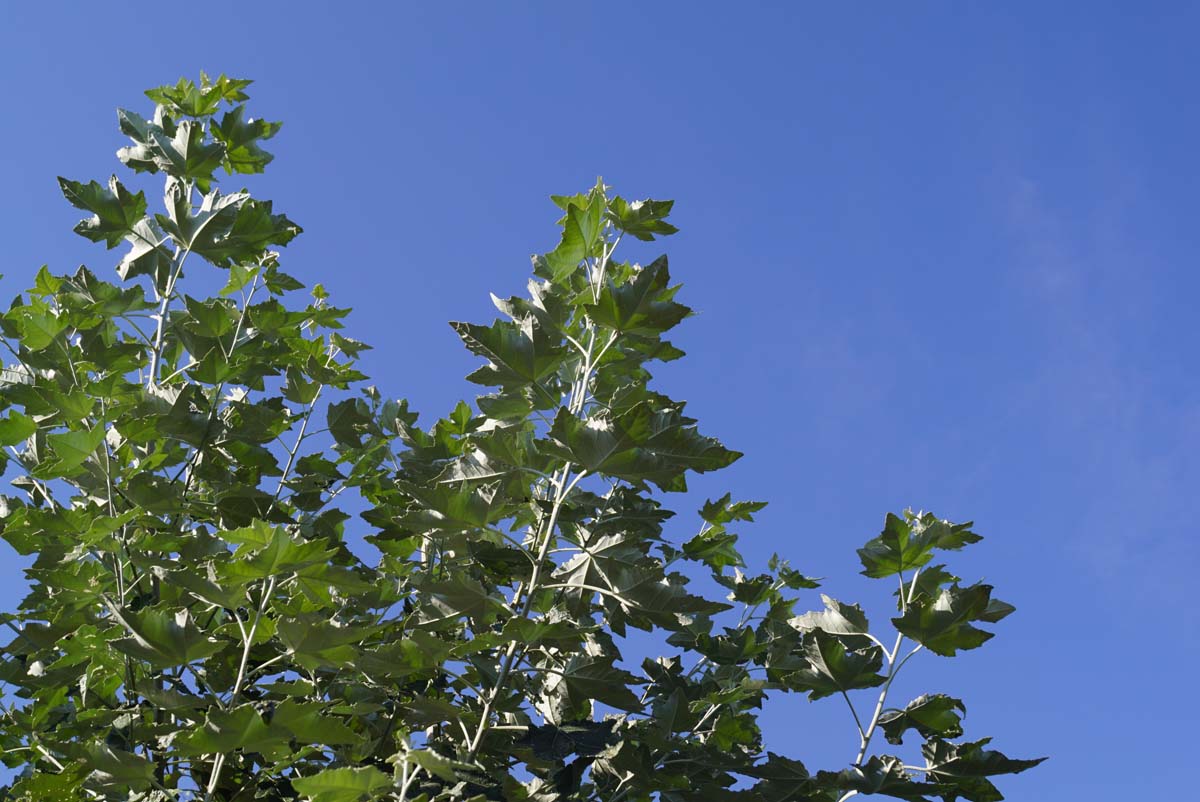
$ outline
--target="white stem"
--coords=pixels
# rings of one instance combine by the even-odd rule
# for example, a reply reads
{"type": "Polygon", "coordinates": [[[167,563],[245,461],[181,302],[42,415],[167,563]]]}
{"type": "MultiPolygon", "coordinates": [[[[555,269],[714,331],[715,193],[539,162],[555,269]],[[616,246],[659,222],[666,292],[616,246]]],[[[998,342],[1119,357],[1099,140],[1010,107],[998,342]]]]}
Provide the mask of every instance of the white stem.
{"type": "MultiPolygon", "coordinates": [[[[555,500],[545,526],[535,539],[537,554],[528,582],[519,583],[509,605],[521,619],[528,617],[534,597],[538,590],[543,568],[553,541],[557,519],[565,499],[580,481],[589,473],[583,469],[568,481],[572,464],[568,462],[563,466],[560,477],[550,480],[556,489],[555,500]]],[[[586,348],[575,338],[567,337],[580,352],[581,360],[567,400],[567,410],[576,415],[581,414],[586,399],[594,365],[593,355],[596,337],[596,325],[585,317],[586,348]]],[[[480,712],[480,721],[473,738],[468,742],[468,761],[473,760],[490,725],[491,714],[508,678],[517,662],[517,654],[521,644],[514,640],[510,642],[505,652],[496,681],[480,712]]],[[[601,257],[592,269],[593,297],[597,302],[606,266],[620,239],[619,235],[611,244],[603,246],[601,257]]],[[[612,345],[615,334],[603,349],[612,345]]]]}
{"type": "MultiPolygon", "coordinates": [[[[854,763],[860,765],[865,757],[885,704],[892,683],[905,663],[922,648],[920,643],[900,661],[896,660],[905,637],[902,633],[898,633],[893,648],[889,651],[885,650],[889,665],[887,677],[877,700],[870,722],[864,731],[856,716],[855,717],[860,732],[860,748],[854,763]]],[[[899,576],[901,611],[905,612],[912,600],[920,570],[919,568],[914,575],[906,593],[902,572],[899,576]]]]}
{"type": "MultiPolygon", "coordinates": [[[[228,705],[230,709],[234,707],[241,693],[247,666],[255,635],[262,616],[275,587],[275,577],[271,577],[266,583],[252,623],[248,632],[243,629],[241,619],[235,615],[236,620],[243,635],[244,644],[238,671],[228,705]]],[[[219,780],[226,757],[225,753],[218,753],[213,760],[213,768],[206,788],[205,801],[209,802],[219,780]]]]}
{"type": "Polygon", "coordinates": [[[165,332],[165,321],[174,292],[175,285],[181,273],[185,261],[190,252],[190,249],[178,248],[175,254],[169,276],[163,292],[158,311],[156,328],[149,369],[148,387],[153,387],[158,383],[157,376],[161,359],[165,332]]]}
{"type": "MultiPolygon", "coordinates": [[[[517,617],[524,618],[528,616],[546,558],[563,501],[580,481],[587,475],[587,470],[581,471],[568,483],[564,485],[572,465],[568,462],[563,468],[562,477],[558,482],[558,491],[546,527],[541,534],[538,555],[527,584],[523,583],[516,590],[511,606],[515,607],[519,599],[525,595],[517,617]]],[[[469,745],[469,760],[473,759],[488,728],[491,712],[515,663],[515,656],[519,645],[518,641],[513,640],[506,651],[502,665],[492,692],[484,704],[476,733],[469,745]]]]}

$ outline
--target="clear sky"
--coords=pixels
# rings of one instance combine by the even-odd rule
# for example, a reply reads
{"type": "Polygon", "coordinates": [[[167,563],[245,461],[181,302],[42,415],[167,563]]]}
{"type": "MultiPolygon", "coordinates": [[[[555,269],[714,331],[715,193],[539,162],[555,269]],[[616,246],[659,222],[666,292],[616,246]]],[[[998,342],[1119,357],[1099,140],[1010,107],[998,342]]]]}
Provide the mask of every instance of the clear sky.
{"type": "MultiPolygon", "coordinates": [[[[1019,609],[989,645],[962,658],[913,660],[899,692],[946,691],[968,700],[967,728],[1015,756],[1053,756],[1043,767],[1001,782],[1010,799],[1035,802],[1192,799],[1198,606],[1196,599],[1200,410],[1196,330],[1200,113],[1196,102],[1198,5],[1170,3],[636,4],[268,3],[25,3],[0,5],[0,221],[4,221],[0,295],[13,296],[44,262],[60,273],[82,262],[108,272],[116,256],[69,233],[79,214],[60,197],[54,176],[100,180],[118,169],[115,106],[146,110],[141,89],[204,70],[254,78],[252,113],[287,123],[273,143],[277,161],[252,187],[308,230],[285,252],[285,268],[355,309],[348,333],[376,345],[364,364],[385,393],[408,397],[431,421],[473,390],[462,378],[475,365],[445,321],[491,319],[487,293],[520,293],[531,254],[557,242],[549,194],[585,190],[599,173],[625,197],[674,197],[680,234],[663,242],[686,302],[701,311],[674,339],[690,356],[657,372],[664,390],[688,401],[705,430],[748,455],[729,470],[693,484],[701,495],[725,492],[772,502],[743,540],[755,560],[779,550],[847,601],[869,594],[852,550],[878,531],[885,512],[911,506],[975,522],[987,539],[957,562],[966,580],[983,577],[1019,609]]],[[[850,762],[857,744],[843,707],[795,700],[765,713],[772,747],[823,769],[850,762]]],[[[20,567],[7,556],[0,568],[0,602],[9,610],[20,596],[20,567]]]]}

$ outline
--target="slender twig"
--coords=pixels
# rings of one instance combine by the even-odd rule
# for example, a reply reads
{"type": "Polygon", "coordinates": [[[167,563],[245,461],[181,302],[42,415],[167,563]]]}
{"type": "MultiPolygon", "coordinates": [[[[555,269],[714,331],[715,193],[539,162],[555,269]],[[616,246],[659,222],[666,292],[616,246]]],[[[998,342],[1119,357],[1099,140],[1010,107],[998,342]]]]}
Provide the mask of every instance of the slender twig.
{"type": "Polygon", "coordinates": [[[860,738],[860,742],[866,741],[866,735],[859,716],[848,694],[845,690],[841,690],[841,694],[850,710],[854,719],[860,738]]]}
{"type": "MultiPolygon", "coordinates": [[[[553,541],[559,513],[568,495],[588,473],[587,469],[579,471],[572,479],[570,473],[572,465],[568,460],[563,466],[559,475],[549,483],[556,488],[555,497],[550,514],[534,539],[538,551],[528,582],[519,582],[509,605],[520,618],[527,618],[537,591],[541,589],[539,582],[553,541]]],[[[507,647],[492,691],[484,701],[479,723],[473,738],[469,740],[467,759],[473,760],[489,727],[491,715],[510,674],[524,656],[522,645],[514,639],[507,647]]],[[[586,348],[581,346],[582,339],[569,338],[581,353],[581,359],[567,399],[566,408],[577,416],[583,409],[596,359],[593,355],[596,337],[596,325],[585,315],[583,319],[588,342],[586,348]]],[[[610,245],[604,245],[598,263],[589,266],[584,259],[584,267],[590,270],[589,279],[594,281],[593,296],[597,302],[605,268],[620,239],[619,235],[610,245]]]]}
{"type": "Polygon", "coordinates": [[[637,605],[614,590],[588,584],[568,583],[553,583],[542,585],[540,589],[545,590],[559,589],[564,590],[580,590],[587,591],[610,597],[620,602],[621,604],[633,609],[637,609],[637,605]]]}
{"type": "Polygon", "coordinates": [[[190,253],[190,248],[178,247],[174,255],[172,267],[161,298],[157,316],[156,327],[149,369],[148,386],[153,387],[158,383],[157,377],[162,354],[163,345],[165,334],[165,322],[174,293],[175,286],[187,257],[190,253]]]}
{"type": "MultiPolygon", "coordinates": [[[[870,722],[864,731],[856,715],[860,736],[860,747],[854,763],[860,765],[865,757],[882,713],[892,684],[904,664],[923,647],[918,643],[902,660],[896,660],[905,638],[903,633],[898,633],[893,647],[889,652],[885,650],[889,664],[888,672],[875,706],[870,722]]],[[[912,600],[920,570],[918,569],[906,591],[902,571],[900,575],[900,600],[902,612],[906,611],[912,600]]]]}
{"type": "MultiPolygon", "coordinates": [[[[234,615],[243,638],[243,649],[238,670],[228,703],[228,708],[233,708],[241,694],[246,676],[246,670],[254,640],[261,618],[274,591],[276,578],[271,576],[266,582],[252,623],[248,631],[243,626],[240,616],[235,611],[234,615]]],[[[218,783],[226,758],[226,753],[219,753],[214,756],[212,771],[206,788],[205,801],[210,801],[218,783]]]]}
{"type": "MultiPolygon", "coordinates": [[[[563,502],[576,485],[589,473],[584,469],[566,484],[571,466],[569,461],[563,468],[562,477],[559,481],[559,490],[544,530],[541,534],[538,555],[528,582],[519,584],[511,606],[516,606],[517,601],[523,597],[518,617],[527,619],[554,532],[563,502]]],[[[490,695],[485,701],[480,717],[480,722],[474,737],[469,744],[468,761],[473,760],[488,728],[491,713],[515,664],[519,642],[514,639],[509,645],[490,695]]]]}

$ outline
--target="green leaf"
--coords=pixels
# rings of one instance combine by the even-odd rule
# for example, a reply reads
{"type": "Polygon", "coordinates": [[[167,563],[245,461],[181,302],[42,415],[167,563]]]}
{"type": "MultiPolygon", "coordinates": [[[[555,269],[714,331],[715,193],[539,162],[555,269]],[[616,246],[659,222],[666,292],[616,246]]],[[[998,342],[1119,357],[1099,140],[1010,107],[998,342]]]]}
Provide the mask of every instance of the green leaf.
{"type": "Polygon", "coordinates": [[[897,588],[892,594],[897,597],[897,605],[900,610],[905,606],[902,602],[901,596],[903,592],[903,599],[936,599],[940,594],[944,586],[960,581],[959,577],[952,574],[945,570],[945,565],[922,566],[919,574],[912,580],[904,582],[903,590],[897,588]]]}
{"type": "Polygon", "coordinates": [[[672,300],[676,289],[668,286],[670,278],[667,266],[667,257],[663,256],[649,265],[634,272],[631,280],[618,285],[610,278],[601,292],[597,303],[584,306],[595,323],[621,332],[655,336],[672,328],[692,313],[690,309],[672,300]]]}
{"type": "Polygon", "coordinates": [[[205,194],[199,209],[193,210],[187,191],[181,182],[173,181],[168,184],[166,200],[168,215],[156,215],[157,224],[175,239],[179,246],[201,255],[219,267],[229,268],[238,263],[252,263],[259,260],[270,245],[285,245],[303,230],[284,215],[274,214],[272,202],[252,200],[246,192],[222,194],[215,189],[205,194]]]}
{"type": "Polygon", "coordinates": [[[113,175],[109,181],[107,188],[94,181],[84,184],[59,177],[58,181],[64,195],[73,206],[92,213],[92,217],[82,221],[74,228],[77,233],[95,242],[104,241],[109,249],[114,247],[133,231],[134,227],[144,216],[147,205],[144,193],[131,194],[113,175]]]}
{"type": "Polygon", "coordinates": [[[255,520],[247,526],[221,532],[220,536],[225,540],[235,545],[245,546],[251,551],[266,547],[274,541],[278,533],[278,529],[265,521],[255,520]]]}
{"type": "Polygon", "coordinates": [[[550,336],[532,317],[518,322],[496,321],[489,327],[457,322],[451,324],[469,350],[489,360],[489,364],[468,376],[468,380],[481,384],[508,388],[525,386],[543,381],[557,372],[568,352],[560,338],[550,336]]]}
{"type": "Polygon", "coordinates": [[[105,440],[105,431],[99,425],[91,429],[49,434],[46,439],[56,458],[52,468],[59,471],[68,471],[77,467],[94,454],[105,440]]]}
{"type": "Polygon", "coordinates": [[[595,756],[601,753],[616,740],[613,733],[615,721],[610,719],[602,722],[586,720],[564,723],[560,725],[550,724],[529,727],[526,733],[515,744],[531,749],[537,758],[543,760],[560,760],[572,755],[595,756]]]}
{"type": "Polygon", "coordinates": [[[199,86],[190,79],[182,78],[174,85],[166,85],[146,90],[145,95],[155,102],[169,108],[175,113],[193,117],[207,116],[215,112],[223,101],[234,102],[248,99],[243,90],[253,82],[246,79],[234,79],[221,75],[214,81],[210,81],[202,74],[199,86]]]}
{"type": "Polygon", "coordinates": [[[902,710],[894,710],[883,713],[880,717],[878,723],[884,734],[887,741],[893,744],[901,744],[904,732],[914,728],[923,737],[928,739],[935,736],[943,738],[955,738],[962,735],[961,716],[966,713],[965,704],[959,699],[942,694],[921,695],[911,702],[902,710]]]}
{"type": "Polygon", "coordinates": [[[722,525],[708,527],[683,544],[683,552],[688,558],[703,562],[719,574],[725,567],[740,567],[745,565],[743,557],[736,548],[737,535],[727,532],[722,525]]]}
{"type": "Polygon", "coordinates": [[[178,179],[197,181],[205,183],[210,180],[215,169],[221,165],[225,152],[223,144],[207,141],[204,126],[198,122],[187,120],[179,123],[173,136],[169,136],[160,129],[151,129],[149,133],[155,152],[154,160],[158,168],[178,179]]]}
{"type": "Polygon", "coordinates": [[[111,645],[118,650],[135,658],[147,662],[154,668],[164,668],[184,665],[209,656],[224,648],[225,643],[208,637],[196,626],[187,610],[172,612],[154,608],[148,608],[137,613],[124,613],[113,607],[111,611],[127,630],[131,636],[112,641],[111,645]]]}
{"type": "Polygon", "coordinates": [[[15,410],[11,410],[7,417],[0,418],[0,447],[5,447],[15,445],[27,439],[37,431],[37,423],[31,418],[15,410]]]}
{"type": "Polygon", "coordinates": [[[984,748],[992,739],[985,738],[978,741],[959,744],[953,744],[940,739],[932,740],[923,745],[922,752],[930,768],[928,778],[948,787],[942,798],[953,800],[960,796],[972,802],[997,802],[1004,798],[991,782],[984,778],[997,775],[1020,773],[1043,762],[1047,758],[1029,759],[1012,759],[997,751],[984,748]]]}
{"type": "Polygon", "coordinates": [[[407,510],[398,517],[405,523],[420,529],[454,531],[488,526],[500,520],[510,508],[496,484],[478,486],[461,482],[421,485],[399,482],[397,486],[421,503],[407,510]]]}
{"type": "Polygon", "coordinates": [[[304,542],[296,540],[281,527],[273,529],[271,540],[261,547],[251,550],[239,549],[238,559],[222,567],[222,576],[239,581],[248,581],[288,574],[309,566],[326,562],[336,551],[326,542],[319,540],[304,542]]]}
{"type": "Polygon", "coordinates": [[[846,605],[822,593],[821,597],[827,609],[820,612],[810,612],[793,618],[790,623],[798,629],[807,632],[819,630],[831,635],[866,635],[869,631],[869,625],[866,616],[858,605],[846,605]]]}
{"type": "Polygon", "coordinates": [[[572,211],[576,212],[576,219],[586,247],[591,250],[601,236],[603,230],[606,204],[604,194],[605,187],[601,179],[597,179],[597,183],[579,203],[571,203],[567,211],[569,217],[572,211]]]}
{"type": "MultiPolygon", "coordinates": [[[[76,765],[69,765],[65,771],[57,773],[43,771],[25,774],[16,779],[13,785],[7,791],[13,799],[46,800],[67,800],[82,799],[75,794],[86,779],[86,770],[76,765]]],[[[122,782],[111,774],[99,770],[94,778],[102,784],[118,785],[122,782]]],[[[96,758],[92,764],[99,765],[105,758],[96,758]]]]}
{"type": "Polygon", "coordinates": [[[153,144],[152,131],[162,132],[163,114],[157,114],[155,123],[148,121],[137,113],[123,109],[117,109],[119,129],[133,141],[134,145],[119,149],[117,153],[118,159],[136,172],[156,173],[159,169],[156,159],[156,150],[153,144]]]}
{"type": "Polygon", "coordinates": [[[682,415],[678,408],[657,410],[642,402],[615,419],[600,417],[585,420],[570,414],[565,408],[560,410],[550,430],[551,443],[545,449],[585,468],[591,473],[606,474],[633,482],[651,481],[665,491],[686,491],[685,471],[705,472],[725,467],[741,457],[740,453],[727,449],[717,440],[699,435],[692,420],[682,415]]]}
{"type": "MultiPolygon", "coordinates": [[[[48,277],[46,283],[48,292],[55,295],[61,291],[60,302],[70,306],[84,306],[91,313],[104,317],[114,318],[127,313],[150,309],[155,305],[146,298],[144,289],[137,287],[122,288],[99,279],[87,268],[81,266],[71,278],[59,277],[48,277]]],[[[43,282],[39,273],[39,285],[43,282]]]]}
{"type": "Polygon", "coordinates": [[[354,447],[361,447],[363,435],[372,429],[373,419],[367,406],[362,400],[352,398],[329,404],[327,414],[327,422],[330,433],[339,445],[354,447]]]}
{"type": "Polygon", "coordinates": [[[650,241],[657,237],[676,233],[678,229],[664,220],[672,210],[674,202],[670,200],[664,201],[647,200],[628,202],[619,196],[614,198],[609,205],[608,217],[618,229],[641,240],[650,241]]]}
{"type": "Polygon", "coordinates": [[[734,590],[730,595],[733,600],[752,607],[769,601],[779,593],[775,587],[776,579],[769,574],[764,573],[753,576],[747,576],[736,570],[732,577],[715,577],[719,583],[734,590]]]}
{"type": "Polygon", "coordinates": [[[277,625],[280,639],[301,664],[310,667],[333,665],[346,665],[352,663],[359,653],[355,645],[367,638],[372,631],[370,627],[348,626],[329,621],[325,616],[316,613],[300,615],[294,618],[280,618],[277,625]]]}
{"type": "Polygon", "coordinates": [[[230,230],[237,215],[238,208],[249,201],[249,193],[242,192],[223,194],[214,189],[204,195],[199,209],[193,209],[189,192],[182,181],[172,180],[167,183],[165,202],[167,215],[155,215],[155,220],[162,230],[171,236],[180,248],[203,254],[208,247],[216,248],[230,230]]]}
{"type": "Polygon", "coordinates": [[[323,715],[327,705],[321,702],[303,702],[288,698],[275,707],[270,720],[270,729],[283,737],[285,741],[293,739],[301,744],[317,744],[333,746],[357,743],[361,738],[339,717],[323,715]]]}
{"type": "Polygon", "coordinates": [[[890,513],[886,517],[884,528],[880,535],[867,543],[858,553],[865,569],[862,574],[875,578],[887,577],[928,564],[934,549],[956,550],[983,539],[970,530],[971,522],[956,524],[937,519],[932,513],[916,514],[906,511],[903,518],[890,513]]]}
{"type": "Polygon", "coordinates": [[[630,688],[640,682],[635,676],[614,666],[611,659],[589,657],[584,655],[575,655],[548,680],[551,686],[562,683],[573,704],[582,706],[596,701],[624,711],[639,711],[643,706],[630,688]]]}
{"type": "Polygon", "coordinates": [[[166,280],[173,258],[172,250],[166,244],[171,240],[157,226],[155,220],[143,219],[135,225],[126,240],[131,246],[117,267],[118,275],[126,281],[143,275],[155,277],[157,286],[165,287],[166,280]]]}
{"type": "Polygon", "coordinates": [[[392,778],[373,766],[353,767],[328,769],[306,777],[294,779],[292,785],[296,791],[313,802],[367,802],[378,798],[385,791],[392,787],[392,778]]]}
{"type": "MultiPolygon", "coordinates": [[[[232,583],[220,584],[211,580],[204,574],[188,569],[170,571],[157,566],[153,572],[163,581],[168,583],[173,587],[185,591],[193,598],[200,600],[206,604],[215,604],[219,606],[234,609],[247,603],[246,588],[242,583],[232,583]]],[[[166,509],[174,509],[178,503],[173,501],[166,509]]]]}
{"type": "Polygon", "coordinates": [[[56,314],[50,310],[33,306],[20,306],[12,309],[5,315],[6,319],[16,324],[19,330],[21,343],[24,347],[32,351],[41,351],[51,345],[68,327],[68,322],[65,316],[56,314]]]}
{"type": "Polygon", "coordinates": [[[241,749],[252,752],[271,753],[288,747],[289,735],[279,730],[273,731],[252,704],[245,704],[229,710],[211,709],[203,726],[193,730],[179,740],[180,752],[185,755],[196,755],[226,753],[241,749]]]}
{"type": "Polygon", "coordinates": [[[784,586],[794,590],[805,589],[814,589],[820,587],[820,579],[807,576],[792,568],[787,560],[781,559],[778,554],[772,554],[768,561],[768,567],[770,571],[775,572],[779,580],[784,586]]]}
{"type": "Polygon", "coordinates": [[[299,702],[293,699],[287,699],[270,710],[270,715],[265,717],[251,704],[242,705],[229,710],[211,709],[203,726],[193,730],[178,741],[181,754],[192,755],[227,753],[239,749],[249,752],[259,752],[271,759],[279,759],[292,752],[294,743],[332,745],[352,744],[359,740],[355,733],[339,720],[320,715],[325,705],[315,702],[299,702]]]}
{"type": "Polygon", "coordinates": [[[238,206],[236,214],[228,231],[209,230],[203,240],[194,243],[193,248],[219,267],[231,268],[236,263],[256,262],[269,246],[285,246],[304,230],[284,215],[273,213],[273,202],[250,199],[238,206]]]}
{"type": "Polygon", "coordinates": [[[864,649],[849,649],[841,638],[817,629],[805,636],[802,651],[805,667],[788,676],[788,684],[796,689],[808,691],[810,699],[814,700],[837,693],[856,689],[876,687],[884,683],[886,678],[878,673],[882,668],[883,658],[882,649],[875,645],[864,649]]]}
{"type": "Polygon", "coordinates": [[[273,156],[261,148],[258,143],[274,136],[283,124],[279,122],[271,122],[245,117],[246,105],[238,105],[224,115],[219,123],[213,122],[212,131],[214,138],[225,146],[224,168],[230,173],[262,173],[267,165],[273,160],[273,156]]]}
{"type": "Polygon", "coordinates": [[[257,276],[258,268],[256,267],[233,264],[230,269],[230,274],[226,284],[220,291],[220,296],[228,296],[245,288],[257,276]]]}
{"type": "Polygon", "coordinates": [[[581,262],[592,254],[592,246],[595,241],[595,231],[592,217],[587,210],[571,205],[567,211],[561,241],[555,249],[541,257],[535,257],[535,273],[556,283],[562,284],[578,269],[581,262]]]}
{"type": "Polygon", "coordinates": [[[1011,606],[991,599],[992,586],[977,584],[962,589],[956,585],[944,589],[936,599],[923,598],[912,602],[902,617],[891,619],[898,631],[939,655],[954,656],[959,649],[967,650],[979,647],[994,635],[974,627],[970,622],[981,621],[990,622],[998,620],[1012,610],[1011,606]]]}
{"type": "Polygon", "coordinates": [[[502,600],[491,593],[479,581],[457,574],[453,574],[443,579],[437,579],[427,576],[414,577],[413,583],[427,599],[421,611],[420,623],[428,625],[432,623],[466,617],[482,623],[504,612],[506,608],[502,600]]]}
{"type": "Polygon", "coordinates": [[[716,501],[710,500],[706,501],[700,511],[701,518],[713,526],[738,521],[754,522],[753,513],[760,511],[767,506],[767,502],[757,501],[747,501],[731,502],[731,493],[727,493],[716,501]]]}
{"type": "Polygon", "coordinates": [[[185,304],[189,317],[188,328],[192,331],[205,337],[221,337],[234,329],[237,319],[236,310],[218,300],[211,300],[204,303],[185,295],[185,304]]]}
{"type": "Polygon", "coordinates": [[[59,291],[62,286],[64,279],[51,274],[47,265],[42,265],[37,274],[35,280],[35,286],[30,292],[44,298],[54,297],[59,291]]]}
{"type": "Polygon", "coordinates": [[[843,790],[853,790],[865,795],[880,794],[900,799],[926,801],[929,794],[940,794],[944,790],[936,784],[915,782],[903,766],[903,761],[893,756],[872,756],[861,766],[853,766],[838,773],[820,772],[816,778],[818,785],[843,790]]]}
{"type": "Polygon", "coordinates": [[[465,765],[443,756],[430,749],[416,749],[418,750],[405,751],[392,758],[393,762],[424,769],[429,775],[454,784],[458,779],[456,769],[465,765]]]}
{"type": "Polygon", "coordinates": [[[86,757],[93,770],[93,775],[103,786],[121,788],[128,792],[146,788],[154,781],[154,764],[140,755],[105,744],[93,743],[86,746],[86,757]]]}

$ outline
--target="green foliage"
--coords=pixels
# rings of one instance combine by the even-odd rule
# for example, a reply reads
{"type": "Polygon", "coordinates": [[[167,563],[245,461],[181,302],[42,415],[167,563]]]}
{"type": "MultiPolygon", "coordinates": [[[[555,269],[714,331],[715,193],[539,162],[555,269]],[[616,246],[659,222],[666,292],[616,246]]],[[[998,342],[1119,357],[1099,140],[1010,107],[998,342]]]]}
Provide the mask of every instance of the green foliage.
{"type": "Polygon", "coordinates": [[[664,494],[685,489],[688,473],[723,469],[741,456],[700,431],[681,403],[650,389],[649,364],[683,355],[663,337],[687,316],[663,257],[643,267],[617,257],[623,236],[649,241],[673,232],[670,201],[625,201],[600,182],[586,193],[553,198],[563,212],[559,245],[536,258],[528,298],[494,299],[503,317],[489,325],[453,324],[466,346],[486,362],[468,377],[489,391],[424,428],[407,405],[363,384],[353,360],[366,346],[339,333],[344,315],[317,285],[306,302],[293,299],[301,284],[279,268],[279,252],[301,229],[265,201],[218,187],[223,180],[264,170],[278,125],[246,116],[247,80],[202,78],[148,91],[154,115],[119,112],[120,129],[133,141],[118,156],[134,173],[163,174],[163,210],[118,182],[59,181],[68,201],[89,215],[75,231],[112,249],[125,243],[113,285],[84,268],[61,277],[44,270],[0,319],[11,360],[0,388],[0,442],[16,493],[0,502],[2,536],[18,554],[32,556],[29,596],[2,620],[12,635],[0,659],[0,678],[9,690],[0,719],[0,744],[12,777],[0,798],[14,800],[314,800],[530,800],[835,802],[863,792],[909,799],[1001,799],[988,777],[1033,766],[961,738],[964,704],[942,693],[923,696],[898,709],[885,705],[896,673],[920,650],[951,656],[991,638],[982,628],[1013,611],[984,585],[964,586],[931,558],[980,540],[969,528],[925,514],[888,515],[883,533],[859,551],[868,576],[898,579],[894,645],[885,647],[860,607],[824,597],[824,610],[798,614],[796,593],[819,585],[776,557],[758,574],[747,574],[736,531],[765,505],[724,496],[702,505],[698,533],[677,538],[664,494]],[[815,772],[765,749],[755,715],[769,697],[790,693],[845,697],[858,727],[857,753],[845,770],[815,772]],[[186,294],[184,266],[225,270],[225,286],[215,298],[186,294]],[[873,751],[879,730],[892,745],[915,733],[922,742],[919,765],[873,751]],[[367,561],[346,544],[350,497],[378,557],[367,561]],[[860,717],[852,700],[863,692],[877,699],[872,717],[860,717]],[[714,584],[728,592],[718,599],[696,589],[714,584]]]}

